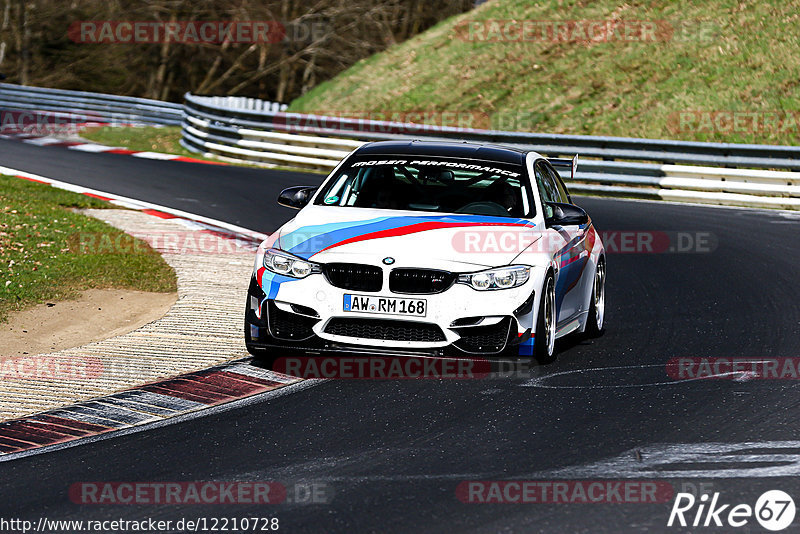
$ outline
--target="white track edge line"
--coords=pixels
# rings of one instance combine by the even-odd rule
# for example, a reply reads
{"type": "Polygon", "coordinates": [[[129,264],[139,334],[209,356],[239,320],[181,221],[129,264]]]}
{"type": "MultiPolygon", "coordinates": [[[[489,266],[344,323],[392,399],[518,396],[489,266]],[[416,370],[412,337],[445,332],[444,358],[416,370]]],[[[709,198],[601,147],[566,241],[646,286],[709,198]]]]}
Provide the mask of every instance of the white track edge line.
{"type": "Polygon", "coordinates": [[[139,210],[150,209],[170,214],[182,218],[220,228],[233,233],[261,240],[266,239],[269,235],[222,221],[165,206],[118,195],[111,193],[73,184],[12,168],[0,166],[0,174],[17,175],[45,182],[54,187],[79,193],[88,193],[123,202],[131,206],[137,206],[139,210]]]}

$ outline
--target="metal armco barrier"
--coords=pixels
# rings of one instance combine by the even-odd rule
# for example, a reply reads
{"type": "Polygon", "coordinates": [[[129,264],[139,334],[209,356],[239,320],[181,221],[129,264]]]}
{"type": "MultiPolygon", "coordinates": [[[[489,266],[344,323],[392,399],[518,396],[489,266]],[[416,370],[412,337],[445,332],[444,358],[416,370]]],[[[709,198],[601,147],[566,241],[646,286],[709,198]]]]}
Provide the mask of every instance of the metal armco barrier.
{"type": "Polygon", "coordinates": [[[133,97],[128,97],[87,92],[14,85],[1,83],[0,88],[0,109],[5,112],[18,113],[27,113],[31,115],[45,115],[71,122],[92,122],[116,124],[180,125],[184,107],[180,104],[133,97]]]}
{"type": "Polygon", "coordinates": [[[204,97],[186,93],[182,143],[186,148],[232,161],[330,171],[349,152],[366,142],[380,140],[463,140],[504,145],[536,151],[550,157],[570,157],[576,153],[582,156],[578,171],[569,189],[578,193],[729,205],[789,209],[800,209],[800,171],[800,155],[800,147],[696,142],[612,137],[562,135],[466,129],[286,113],[272,103],[222,97],[204,97]]]}
{"type": "Polygon", "coordinates": [[[73,122],[93,122],[119,124],[182,125],[182,146],[190,150],[229,161],[269,166],[282,166],[310,170],[329,171],[351,151],[366,142],[380,140],[460,140],[503,145],[536,151],[548,157],[570,157],[580,153],[581,162],[574,180],[570,180],[569,188],[577,193],[770,208],[800,209],[800,165],[800,147],[696,142],[610,137],[562,135],[470,129],[288,113],[285,105],[244,97],[209,97],[186,94],[184,105],[146,99],[84,92],[0,84],[0,110],[13,113],[48,114],[73,122]]]}

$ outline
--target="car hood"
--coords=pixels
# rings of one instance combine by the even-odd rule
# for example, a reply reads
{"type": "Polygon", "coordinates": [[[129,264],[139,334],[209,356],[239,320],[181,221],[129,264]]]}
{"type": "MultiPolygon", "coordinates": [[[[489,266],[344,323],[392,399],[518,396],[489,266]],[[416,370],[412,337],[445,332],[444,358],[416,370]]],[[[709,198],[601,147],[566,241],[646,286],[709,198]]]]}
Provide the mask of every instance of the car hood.
{"type": "Polygon", "coordinates": [[[344,207],[310,206],[301,211],[297,217],[282,227],[276,245],[280,248],[305,259],[323,263],[332,262],[348,262],[378,264],[386,258],[394,259],[392,265],[437,268],[452,270],[467,270],[508,265],[526,246],[541,238],[539,229],[528,220],[505,217],[459,214],[446,214],[344,207]]]}

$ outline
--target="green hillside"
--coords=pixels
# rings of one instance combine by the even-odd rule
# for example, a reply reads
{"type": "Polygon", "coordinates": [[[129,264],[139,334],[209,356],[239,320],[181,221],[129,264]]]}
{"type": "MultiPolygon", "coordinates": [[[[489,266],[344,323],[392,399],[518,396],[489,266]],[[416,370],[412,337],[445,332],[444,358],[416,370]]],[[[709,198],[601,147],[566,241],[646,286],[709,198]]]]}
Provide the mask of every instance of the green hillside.
{"type": "MultiPolygon", "coordinates": [[[[718,0],[710,2],[675,0],[630,1],[608,0],[559,1],[491,0],[472,11],[449,19],[422,34],[361,62],[293,102],[290,111],[362,115],[366,112],[385,112],[386,117],[402,118],[410,111],[462,112],[478,127],[571,134],[611,135],[713,141],[797,144],[800,133],[800,8],[799,0],[718,0]],[[609,33],[596,32],[593,42],[581,38],[594,28],[591,21],[617,21],[616,30],[609,33]]],[[[448,123],[446,117],[432,122],[448,123]]]]}

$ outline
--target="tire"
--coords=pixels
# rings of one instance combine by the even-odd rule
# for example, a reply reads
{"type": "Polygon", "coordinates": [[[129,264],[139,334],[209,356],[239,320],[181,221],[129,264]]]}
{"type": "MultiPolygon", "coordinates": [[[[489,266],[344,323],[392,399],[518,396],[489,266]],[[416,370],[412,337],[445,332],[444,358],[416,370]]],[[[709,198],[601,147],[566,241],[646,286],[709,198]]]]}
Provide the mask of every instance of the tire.
{"type": "Polygon", "coordinates": [[[543,284],[542,296],[540,300],[534,344],[534,357],[539,364],[548,364],[556,360],[555,347],[556,323],[555,282],[552,274],[548,273],[543,284]]]}
{"type": "Polygon", "coordinates": [[[604,330],[605,302],[605,290],[606,272],[605,261],[601,259],[597,267],[593,284],[587,322],[584,332],[586,337],[592,338],[601,336],[604,330]]]}

